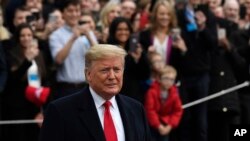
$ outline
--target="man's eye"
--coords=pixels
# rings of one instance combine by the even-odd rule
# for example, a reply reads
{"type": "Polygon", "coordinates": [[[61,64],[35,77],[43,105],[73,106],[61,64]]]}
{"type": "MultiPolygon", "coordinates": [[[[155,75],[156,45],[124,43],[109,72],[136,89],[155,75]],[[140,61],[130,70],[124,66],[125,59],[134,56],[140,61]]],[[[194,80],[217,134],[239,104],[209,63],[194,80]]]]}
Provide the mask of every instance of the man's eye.
{"type": "Polygon", "coordinates": [[[104,73],[108,72],[108,69],[103,69],[100,71],[104,73]]]}
{"type": "Polygon", "coordinates": [[[114,71],[116,72],[120,72],[122,70],[119,68],[115,68],[114,71]]]}

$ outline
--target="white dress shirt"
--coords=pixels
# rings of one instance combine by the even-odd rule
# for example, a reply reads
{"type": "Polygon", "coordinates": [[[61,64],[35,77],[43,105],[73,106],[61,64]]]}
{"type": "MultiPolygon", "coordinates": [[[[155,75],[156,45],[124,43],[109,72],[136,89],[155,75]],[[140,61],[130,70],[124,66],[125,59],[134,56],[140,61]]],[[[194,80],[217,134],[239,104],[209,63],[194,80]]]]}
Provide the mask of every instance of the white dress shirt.
{"type": "MultiPolygon", "coordinates": [[[[109,100],[112,104],[110,108],[110,111],[112,118],[115,127],[118,140],[119,141],[125,141],[125,134],[123,124],[119,110],[115,96],[109,100]]],[[[103,105],[106,101],[105,99],[104,99],[100,96],[90,87],[90,91],[92,96],[94,100],[95,105],[97,109],[98,115],[101,122],[101,124],[104,130],[104,113],[105,109],[103,105]]]]}

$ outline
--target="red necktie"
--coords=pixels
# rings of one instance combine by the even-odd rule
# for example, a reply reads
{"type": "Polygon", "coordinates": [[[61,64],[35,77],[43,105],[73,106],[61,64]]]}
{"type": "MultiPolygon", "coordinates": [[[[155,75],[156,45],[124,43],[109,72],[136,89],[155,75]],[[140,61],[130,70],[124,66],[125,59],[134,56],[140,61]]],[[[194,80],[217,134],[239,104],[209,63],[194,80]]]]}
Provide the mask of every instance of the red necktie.
{"type": "Polygon", "coordinates": [[[110,113],[109,106],[110,108],[111,102],[109,101],[107,101],[103,104],[105,108],[104,115],[104,131],[106,139],[106,141],[117,141],[117,136],[114,124],[112,118],[112,117],[110,113]]]}

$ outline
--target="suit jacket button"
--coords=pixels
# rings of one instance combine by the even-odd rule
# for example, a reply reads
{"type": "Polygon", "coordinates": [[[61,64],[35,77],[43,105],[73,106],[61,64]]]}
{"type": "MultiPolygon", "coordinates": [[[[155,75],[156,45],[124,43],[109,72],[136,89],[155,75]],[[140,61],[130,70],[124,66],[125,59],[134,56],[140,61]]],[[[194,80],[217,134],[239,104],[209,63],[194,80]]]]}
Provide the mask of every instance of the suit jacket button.
{"type": "Polygon", "coordinates": [[[220,74],[220,76],[224,76],[225,75],[224,71],[221,71],[220,74]]]}
{"type": "Polygon", "coordinates": [[[229,110],[225,107],[223,107],[222,110],[223,112],[227,112],[229,110]]]}

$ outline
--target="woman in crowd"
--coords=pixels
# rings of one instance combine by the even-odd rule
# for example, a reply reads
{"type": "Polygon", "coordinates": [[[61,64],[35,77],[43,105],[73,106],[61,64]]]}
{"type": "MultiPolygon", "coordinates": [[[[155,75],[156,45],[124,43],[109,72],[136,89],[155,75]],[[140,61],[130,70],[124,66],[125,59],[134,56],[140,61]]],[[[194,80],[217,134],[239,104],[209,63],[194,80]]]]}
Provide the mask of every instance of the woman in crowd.
{"type": "MultiPolygon", "coordinates": [[[[155,51],[162,55],[164,60],[166,64],[169,64],[170,60],[170,55],[172,52],[173,39],[170,35],[171,31],[177,26],[177,22],[174,10],[170,3],[169,2],[164,0],[160,0],[155,3],[152,13],[151,20],[151,27],[146,30],[140,33],[140,42],[146,52],[153,52],[155,51]]],[[[175,46],[178,48],[183,52],[185,52],[186,48],[183,41],[181,37],[179,35],[178,39],[179,38],[178,44],[182,43],[181,47],[180,45],[175,46]]]]}
{"type": "Polygon", "coordinates": [[[125,49],[128,53],[127,57],[126,55],[126,60],[124,76],[124,84],[121,93],[129,96],[138,100],[142,102],[144,97],[141,87],[142,81],[146,80],[149,76],[149,67],[148,60],[141,47],[139,44],[132,44],[132,42],[130,42],[130,36],[132,32],[132,28],[130,22],[126,19],[122,17],[118,17],[113,20],[113,21],[110,26],[108,41],[109,44],[119,45],[120,47],[125,49]]]}
{"type": "MultiPolygon", "coordinates": [[[[34,119],[40,113],[40,109],[45,100],[46,100],[50,90],[47,88],[41,87],[44,85],[45,75],[46,77],[45,67],[41,53],[39,51],[38,45],[35,39],[34,34],[30,25],[26,24],[22,24],[17,27],[16,37],[17,45],[9,48],[8,47],[7,55],[7,59],[8,69],[9,73],[6,87],[3,96],[3,119],[6,120],[34,119]]],[[[23,124],[19,125],[3,126],[3,140],[33,141],[37,141],[39,131],[39,127],[35,124],[23,124]]]]}

